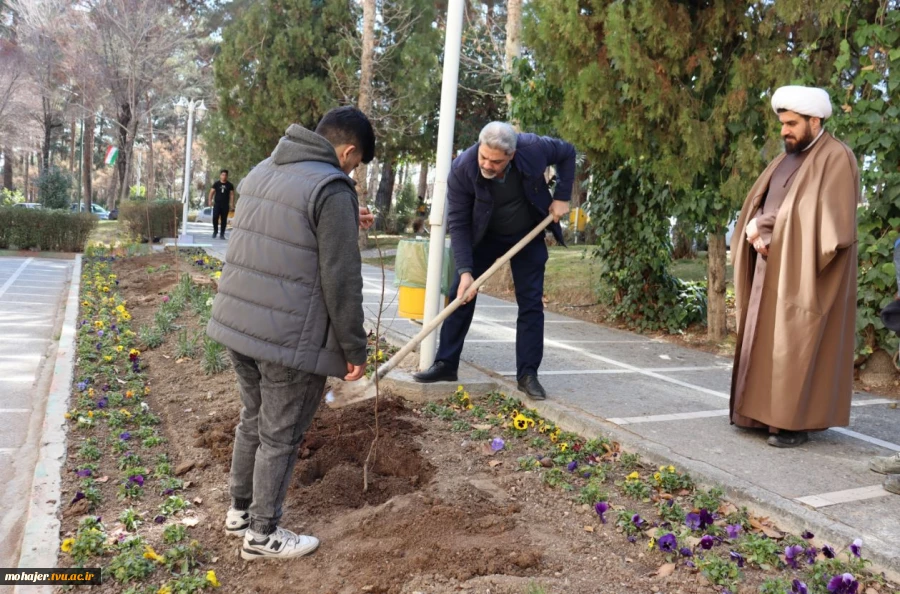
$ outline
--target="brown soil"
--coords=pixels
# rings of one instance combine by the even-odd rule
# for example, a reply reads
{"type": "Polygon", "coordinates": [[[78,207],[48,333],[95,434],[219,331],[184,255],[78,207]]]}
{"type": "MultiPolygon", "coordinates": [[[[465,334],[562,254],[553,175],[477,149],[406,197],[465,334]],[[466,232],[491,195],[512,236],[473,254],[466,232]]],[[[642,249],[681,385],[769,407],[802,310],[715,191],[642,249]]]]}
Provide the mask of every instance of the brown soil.
{"type": "MultiPolygon", "coordinates": [[[[367,475],[369,490],[363,490],[365,461],[375,435],[376,422],[373,401],[333,411],[323,404],[303,443],[284,507],[283,526],[319,537],[323,545],[310,557],[284,562],[244,562],[238,555],[240,540],[224,536],[223,521],[229,504],[228,475],[234,430],[239,415],[239,398],[232,370],[206,377],[197,360],[176,361],[173,354],[175,340],[171,335],[160,348],[142,353],[153,388],[148,403],[161,420],[161,431],[169,441],[151,453],[168,452],[174,466],[194,463],[182,478],[191,482],[182,495],[195,503],[185,514],[200,521],[188,533],[208,552],[203,570],[215,569],[223,593],[338,593],[445,594],[458,593],[524,594],[534,583],[555,594],[620,594],[628,592],[663,592],[678,594],[716,591],[700,576],[681,566],[669,577],[654,577],[664,558],[641,542],[632,544],[614,528],[614,510],[604,526],[590,507],[574,504],[570,495],[543,485],[540,471],[517,472],[517,457],[530,452],[524,440],[495,455],[463,433],[451,432],[450,423],[428,418],[396,401],[382,399],[379,406],[379,437],[367,475]]],[[[173,261],[171,256],[154,255],[116,263],[115,269],[138,328],[155,313],[160,293],[172,288],[178,276],[174,271],[147,273],[145,268],[173,261]]],[[[104,503],[92,513],[103,516],[109,530],[127,504],[117,501],[113,485],[104,485],[104,503]]],[[[148,520],[138,532],[162,554],[161,527],[148,520]]],[[[150,491],[134,507],[151,518],[163,497],[150,491]]],[[[72,510],[63,519],[62,536],[71,536],[84,510],[72,510]]],[[[108,452],[101,462],[101,475],[119,476],[108,452]]],[[[112,581],[90,591],[96,593],[123,592],[126,588],[112,581]]],[[[170,577],[161,568],[146,583],[155,589],[170,577]]],[[[192,332],[202,330],[187,311],[179,321],[192,332]]],[[[77,479],[71,471],[64,476],[69,498],[77,479]]],[[[759,577],[747,579],[741,592],[753,592],[759,577]]],[[[651,505],[635,504],[634,509],[652,518],[651,505]]],[[[75,443],[71,442],[68,469],[75,469],[75,443]]]]}

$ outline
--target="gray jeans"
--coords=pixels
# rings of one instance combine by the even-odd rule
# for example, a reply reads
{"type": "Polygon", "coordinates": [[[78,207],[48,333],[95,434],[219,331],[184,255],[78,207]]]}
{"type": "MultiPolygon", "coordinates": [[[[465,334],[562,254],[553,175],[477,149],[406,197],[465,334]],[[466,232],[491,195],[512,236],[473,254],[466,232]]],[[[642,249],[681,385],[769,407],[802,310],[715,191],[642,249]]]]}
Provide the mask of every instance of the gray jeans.
{"type": "Polygon", "coordinates": [[[236,430],[230,479],[231,495],[236,504],[250,502],[251,530],[264,534],[271,532],[282,516],[282,507],[297,458],[299,445],[314,416],[323,396],[326,377],[303,372],[276,364],[255,360],[229,349],[238,379],[242,404],[240,420],[236,430]]]}

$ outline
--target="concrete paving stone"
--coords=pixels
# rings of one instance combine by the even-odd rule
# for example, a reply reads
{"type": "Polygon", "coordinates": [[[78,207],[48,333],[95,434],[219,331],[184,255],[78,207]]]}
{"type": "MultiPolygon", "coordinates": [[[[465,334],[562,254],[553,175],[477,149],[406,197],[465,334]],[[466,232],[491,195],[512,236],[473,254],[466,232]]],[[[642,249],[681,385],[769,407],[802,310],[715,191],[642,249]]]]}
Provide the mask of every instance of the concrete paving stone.
{"type": "MultiPolygon", "coordinates": [[[[898,428],[900,424],[900,408],[892,408],[892,405],[855,406],[851,408],[851,421],[849,429],[879,439],[900,445],[900,432],[898,428]]],[[[867,398],[859,397],[853,401],[863,401],[867,398]]]]}
{"type": "Polygon", "coordinates": [[[0,409],[0,448],[12,448],[21,446],[24,442],[28,431],[28,422],[30,418],[30,413],[10,412],[5,412],[0,409]]]}
{"type": "Polygon", "coordinates": [[[541,376],[541,381],[551,398],[579,408],[590,414],[605,418],[616,418],[693,412],[727,408],[728,403],[722,399],[675,385],[665,388],[665,397],[660,399],[661,389],[659,380],[635,374],[596,376],[541,376]]]}
{"type": "MultiPolygon", "coordinates": [[[[900,534],[900,496],[889,493],[882,497],[820,508],[819,511],[834,520],[856,526],[867,526],[875,536],[887,542],[897,542],[900,534]]],[[[871,485],[882,483],[883,476],[871,473],[871,485]]],[[[863,554],[867,554],[865,540],[863,554]]]]}
{"type": "Polygon", "coordinates": [[[582,351],[610,358],[620,362],[638,367],[658,368],[671,367],[720,366],[730,372],[731,360],[727,358],[714,356],[703,352],[686,349],[672,344],[656,342],[641,343],[591,344],[581,344],[569,345],[582,351]]]}
{"type": "MultiPolygon", "coordinates": [[[[515,349],[514,344],[499,344],[468,343],[464,345],[462,358],[479,366],[493,370],[498,373],[514,372],[516,368],[515,349]]],[[[615,367],[586,358],[577,354],[545,348],[543,363],[539,372],[547,370],[588,370],[613,369],[615,367]]],[[[583,382],[592,380],[586,376],[578,376],[583,382]]]]}
{"type": "Polygon", "coordinates": [[[24,381],[20,382],[13,382],[0,378],[0,409],[7,408],[13,408],[17,409],[24,408],[31,408],[33,404],[35,388],[33,382],[24,381]]]}
{"type": "Polygon", "coordinates": [[[726,417],[719,418],[627,425],[625,429],[653,442],[664,444],[683,455],[703,462],[752,482],[761,487],[788,499],[867,486],[874,483],[867,465],[871,456],[889,454],[886,450],[831,431],[811,434],[809,443],[798,448],[778,450],[766,444],[766,432],[741,429],[730,425],[726,417]]]}

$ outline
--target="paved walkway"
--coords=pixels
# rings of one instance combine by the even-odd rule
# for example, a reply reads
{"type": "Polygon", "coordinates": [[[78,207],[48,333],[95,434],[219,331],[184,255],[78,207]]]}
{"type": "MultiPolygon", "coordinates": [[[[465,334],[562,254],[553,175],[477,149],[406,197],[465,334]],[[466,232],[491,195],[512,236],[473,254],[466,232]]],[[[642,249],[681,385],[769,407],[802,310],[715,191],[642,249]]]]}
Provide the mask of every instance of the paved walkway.
{"type": "Polygon", "coordinates": [[[30,258],[0,258],[0,499],[3,503],[0,518],[0,567],[16,567],[19,556],[19,549],[30,498],[33,477],[39,449],[52,364],[47,365],[48,357],[54,356],[74,261],[30,258]]]}

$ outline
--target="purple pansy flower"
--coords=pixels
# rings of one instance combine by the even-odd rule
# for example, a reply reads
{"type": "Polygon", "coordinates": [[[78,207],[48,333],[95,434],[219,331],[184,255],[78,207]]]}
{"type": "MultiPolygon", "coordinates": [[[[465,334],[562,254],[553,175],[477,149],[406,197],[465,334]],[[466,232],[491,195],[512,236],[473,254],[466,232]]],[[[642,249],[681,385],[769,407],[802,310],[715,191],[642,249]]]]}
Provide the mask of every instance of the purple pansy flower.
{"type": "Polygon", "coordinates": [[[796,569],[798,568],[797,558],[804,553],[804,548],[799,545],[793,545],[786,548],[784,552],[786,562],[793,568],[796,569]]]}
{"type": "Polygon", "coordinates": [[[639,515],[640,514],[634,514],[631,519],[632,522],[635,527],[640,528],[646,523],[639,515]]]}
{"type": "Polygon", "coordinates": [[[119,438],[124,441],[127,441],[131,439],[131,435],[127,430],[119,435],[119,438]]]}
{"type": "Polygon", "coordinates": [[[606,520],[604,516],[605,512],[609,509],[608,503],[604,501],[600,501],[595,504],[594,508],[596,512],[599,516],[602,523],[606,524],[606,520]]]}
{"type": "Polygon", "coordinates": [[[801,534],[802,538],[806,540],[810,540],[814,538],[814,534],[812,533],[808,530],[806,530],[801,534]]]}
{"type": "Polygon", "coordinates": [[[669,553],[675,551],[677,547],[677,539],[674,534],[668,533],[659,538],[658,542],[658,546],[660,551],[669,553]]]}
{"type": "Polygon", "coordinates": [[[791,594],[808,594],[808,588],[806,584],[798,579],[795,579],[792,581],[791,594]]]}
{"type": "Polygon", "coordinates": [[[685,566],[690,568],[693,569],[697,566],[691,561],[689,560],[687,561],[685,561],[685,566]]]}
{"type": "Polygon", "coordinates": [[[711,514],[707,509],[701,509],[699,513],[700,523],[700,528],[703,529],[713,524],[715,519],[713,514],[711,514]]]}
{"type": "Polygon", "coordinates": [[[805,551],[807,558],[807,564],[811,565],[815,564],[819,552],[818,548],[814,546],[810,546],[805,551]]]}
{"type": "Polygon", "coordinates": [[[578,462],[573,460],[567,466],[568,471],[570,472],[574,472],[578,467],[578,462]]]}
{"type": "Polygon", "coordinates": [[[850,544],[850,549],[852,553],[855,557],[860,558],[861,556],[861,551],[863,543],[861,539],[855,539],[851,545],[850,544]]]}
{"type": "Polygon", "coordinates": [[[97,336],[100,338],[102,338],[104,335],[104,331],[102,330],[98,330],[97,332],[97,336]]]}
{"type": "Polygon", "coordinates": [[[71,502],[73,504],[85,498],[85,494],[83,492],[79,491],[77,492],[76,492],[75,496],[71,502]]]}
{"type": "Polygon", "coordinates": [[[738,524],[732,525],[727,525],[725,529],[729,539],[733,540],[737,539],[742,531],[742,526],[738,524]]]}
{"type": "Polygon", "coordinates": [[[129,477],[128,481],[141,487],[143,487],[144,483],[144,477],[141,475],[133,475],[129,477]]]}
{"type": "Polygon", "coordinates": [[[712,536],[708,535],[704,535],[700,541],[700,546],[705,550],[710,550],[713,546],[715,541],[712,536]]]}
{"type": "Polygon", "coordinates": [[[833,548],[829,545],[824,545],[822,549],[822,552],[826,558],[830,559],[834,559],[836,555],[836,554],[833,548]]]}
{"type": "Polygon", "coordinates": [[[97,407],[101,409],[105,408],[108,404],[108,400],[106,397],[102,397],[97,403],[97,407]]]}
{"type": "Polygon", "coordinates": [[[692,512],[686,515],[685,520],[685,524],[693,531],[700,530],[701,522],[699,514],[692,512]]]}
{"type": "Polygon", "coordinates": [[[730,555],[730,559],[735,562],[736,562],[739,568],[743,568],[745,563],[743,556],[739,553],[731,550],[730,555]]]}
{"type": "Polygon", "coordinates": [[[83,392],[87,389],[88,383],[86,380],[78,383],[77,386],[78,390],[83,392]]]}
{"type": "Polygon", "coordinates": [[[168,496],[174,494],[174,489],[171,488],[164,490],[163,494],[168,496]]]}
{"type": "Polygon", "coordinates": [[[89,468],[85,468],[77,471],[77,476],[81,478],[87,478],[92,476],[92,472],[89,468]]]}
{"type": "Polygon", "coordinates": [[[503,439],[499,437],[495,437],[491,443],[491,447],[492,451],[496,452],[501,450],[505,447],[505,443],[503,439]]]}
{"type": "Polygon", "coordinates": [[[157,515],[154,519],[154,522],[158,524],[161,524],[165,522],[165,516],[161,515],[157,515]]]}
{"type": "Polygon", "coordinates": [[[857,594],[858,584],[853,575],[849,573],[844,574],[833,577],[829,582],[827,586],[828,591],[833,594],[857,594]]]}
{"type": "Polygon", "coordinates": [[[693,557],[693,553],[691,549],[687,547],[682,547],[679,551],[679,553],[683,556],[688,558],[693,557]]]}

